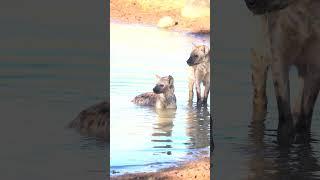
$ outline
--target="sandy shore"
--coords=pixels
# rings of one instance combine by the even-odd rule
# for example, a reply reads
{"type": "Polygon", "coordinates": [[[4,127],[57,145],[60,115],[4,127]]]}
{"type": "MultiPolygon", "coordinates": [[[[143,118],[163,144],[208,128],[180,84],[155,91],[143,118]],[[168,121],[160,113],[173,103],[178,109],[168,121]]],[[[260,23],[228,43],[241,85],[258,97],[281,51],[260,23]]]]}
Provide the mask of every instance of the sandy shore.
{"type": "Polygon", "coordinates": [[[199,11],[193,9],[188,11],[186,9],[184,12],[185,6],[185,0],[121,0],[111,0],[110,5],[110,14],[111,20],[120,21],[120,22],[129,23],[141,24],[154,25],[156,26],[160,18],[165,16],[169,16],[173,18],[179,24],[168,29],[179,31],[185,31],[195,33],[210,33],[210,23],[209,8],[199,9],[199,11]],[[197,14],[205,12],[205,14],[200,17],[195,17],[191,14],[197,14]],[[186,16],[181,14],[190,14],[190,16],[186,16]],[[186,12],[188,13],[181,13],[186,12]]]}
{"type": "Polygon", "coordinates": [[[145,173],[127,174],[119,176],[113,177],[112,176],[111,180],[161,180],[183,180],[192,179],[205,180],[209,180],[210,178],[210,161],[209,157],[205,157],[207,158],[202,158],[198,160],[186,163],[181,166],[176,168],[172,168],[164,169],[158,172],[152,173],[145,173]]]}

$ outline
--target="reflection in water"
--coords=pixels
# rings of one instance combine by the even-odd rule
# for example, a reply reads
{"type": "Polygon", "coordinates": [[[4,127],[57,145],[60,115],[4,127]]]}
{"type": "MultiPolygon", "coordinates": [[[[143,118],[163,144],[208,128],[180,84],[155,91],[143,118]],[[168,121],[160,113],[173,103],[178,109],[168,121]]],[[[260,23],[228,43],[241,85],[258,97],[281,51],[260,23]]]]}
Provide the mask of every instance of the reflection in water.
{"type": "Polygon", "coordinates": [[[110,111],[110,168],[111,172],[117,172],[116,175],[133,172],[144,172],[153,171],[175,165],[180,161],[189,160],[195,158],[197,154],[207,150],[209,146],[209,110],[204,108],[199,110],[188,105],[188,88],[187,66],[186,61],[189,56],[192,49],[192,42],[201,42],[209,45],[209,36],[200,36],[190,35],[179,32],[161,31],[157,28],[152,27],[118,24],[111,23],[111,32],[110,77],[110,100],[112,104],[110,111]],[[154,86],[154,78],[155,74],[162,75],[170,75],[174,77],[175,81],[175,93],[177,100],[177,110],[156,110],[152,108],[138,106],[129,101],[142,92],[150,92],[154,86]]]}
{"type": "MultiPolygon", "coordinates": [[[[201,107],[194,106],[193,107],[191,103],[187,108],[186,124],[187,124],[186,132],[189,138],[189,141],[185,143],[188,149],[197,149],[204,148],[209,146],[210,136],[210,113],[205,105],[201,107]]],[[[154,128],[152,142],[158,142],[152,147],[155,148],[163,149],[161,153],[165,153],[171,156],[171,152],[170,150],[173,146],[172,136],[174,123],[173,122],[176,115],[176,109],[169,109],[163,110],[157,109],[159,110],[155,110],[157,115],[157,121],[154,125],[153,130],[154,128]]]]}
{"type": "Polygon", "coordinates": [[[317,160],[316,154],[314,150],[314,143],[318,143],[316,140],[312,139],[312,135],[304,136],[302,140],[290,146],[284,146],[277,143],[271,143],[270,138],[274,140],[277,135],[276,130],[266,130],[264,123],[252,123],[252,126],[250,127],[249,138],[250,143],[249,147],[250,151],[248,166],[249,166],[249,174],[248,178],[253,180],[258,179],[318,179],[316,173],[320,171],[320,166],[317,160]]]}
{"type": "Polygon", "coordinates": [[[155,148],[163,149],[163,152],[159,152],[161,153],[165,153],[169,155],[171,155],[171,151],[168,149],[172,148],[172,140],[171,140],[173,125],[174,127],[173,120],[175,118],[176,110],[174,109],[168,109],[164,110],[160,109],[156,109],[158,110],[155,110],[157,114],[157,121],[154,125],[153,130],[154,128],[154,132],[152,135],[152,142],[156,142],[160,143],[152,147],[155,148]]]}
{"type": "Polygon", "coordinates": [[[208,110],[207,106],[193,106],[189,103],[187,114],[187,118],[186,118],[188,126],[187,131],[188,136],[190,136],[190,141],[189,148],[203,148],[209,146],[210,136],[210,113],[208,110]]]}

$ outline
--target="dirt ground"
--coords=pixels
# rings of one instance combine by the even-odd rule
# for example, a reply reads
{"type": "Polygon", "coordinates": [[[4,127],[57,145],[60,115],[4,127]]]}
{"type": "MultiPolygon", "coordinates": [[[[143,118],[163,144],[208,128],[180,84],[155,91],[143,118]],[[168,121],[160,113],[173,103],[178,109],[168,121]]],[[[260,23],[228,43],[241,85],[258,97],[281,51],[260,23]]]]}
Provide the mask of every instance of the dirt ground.
{"type": "Polygon", "coordinates": [[[111,180],[187,180],[191,179],[202,180],[209,180],[210,178],[210,160],[207,156],[206,158],[198,159],[200,160],[190,162],[183,165],[181,167],[164,169],[158,172],[152,173],[143,173],[131,174],[127,174],[120,176],[112,177],[111,180]]]}
{"type": "MultiPolygon", "coordinates": [[[[187,17],[182,15],[182,11],[185,6],[185,0],[111,0],[110,5],[110,14],[111,20],[117,21],[125,23],[145,24],[150,25],[157,25],[159,19],[165,16],[169,16],[173,18],[178,24],[170,28],[170,30],[181,31],[185,31],[193,33],[210,33],[210,15],[204,15],[199,17],[187,17]]],[[[196,10],[189,11],[190,14],[199,14],[205,11],[209,14],[208,8],[204,10],[200,9],[197,13],[196,10]]]]}

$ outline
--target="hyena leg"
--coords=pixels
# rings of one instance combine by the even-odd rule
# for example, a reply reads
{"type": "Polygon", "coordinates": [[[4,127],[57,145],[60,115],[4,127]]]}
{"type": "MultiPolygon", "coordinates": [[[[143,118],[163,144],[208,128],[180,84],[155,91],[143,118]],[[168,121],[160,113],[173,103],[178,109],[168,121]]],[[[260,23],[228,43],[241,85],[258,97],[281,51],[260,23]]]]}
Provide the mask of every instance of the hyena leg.
{"type": "Polygon", "coordinates": [[[281,136],[278,136],[280,141],[284,140],[287,141],[293,134],[293,122],[291,113],[290,100],[289,78],[288,66],[284,65],[279,59],[274,61],[271,65],[272,74],[275,91],[277,101],[278,109],[279,122],[278,123],[278,134],[281,136]]]}
{"type": "Polygon", "coordinates": [[[195,83],[193,79],[191,80],[190,78],[188,86],[189,90],[189,101],[192,102],[194,93],[193,91],[194,83],[195,83]]]}
{"type": "Polygon", "coordinates": [[[301,105],[301,111],[300,113],[299,120],[296,125],[296,128],[298,132],[306,132],[310,130],[311,126],[312,116],[314,107],[317,97],[319,93],[320,85],[320,78],[318,77],[314,77],[314,74],[308,72],[308,74],[305,80],[301,105]]]}
{"type": "Polygon", "coordinates": [[[201,102],[201,91],[200,84],[201,82],[197,80],[196,81],[195,83],[196,87],[197,99],[197,103],[201,102]]]}
{"type": "Polygon", "coordinates": [[[204,82],[204,88],[205,86],[204,93],[203,104],[207,104],[207,101],[210,90],[210,81],[208,82],[204,82]]]}
{"type": "Polygon", "coordinates": [[[251,53],[252,57],[252,65],[251,63],[252,74],[253,96],[253,109],[252,120],[255,122],[265,121],[265,118],[267,110],[267,104],[266,85],[269,66],[269,61],[264,57],[256,54],[256,52],[252,49],[251,53]]]}
{"type": "Polygon", "coordinates": [[[301,107],[303,98],[304,82],[304,78],[299,76],[299,80],[298,78],[299,84],[299,90],[298,95],[295,100],[293,107],[292,113],[293,121],[294,124],[297,124],[299,120],[301,114],[302,106],[301,107]]]}
{"type": "Polygon", "coordinates": [[[305,73],[305,66],[302,66],[298,67],[298,77],[299,87],[299,91],[294,103],[293,108],[292,114],[293,118],[294,124],[297,124],[299,120],[301,112],[301,107],[303,96],[304,83],[305,73]]]}

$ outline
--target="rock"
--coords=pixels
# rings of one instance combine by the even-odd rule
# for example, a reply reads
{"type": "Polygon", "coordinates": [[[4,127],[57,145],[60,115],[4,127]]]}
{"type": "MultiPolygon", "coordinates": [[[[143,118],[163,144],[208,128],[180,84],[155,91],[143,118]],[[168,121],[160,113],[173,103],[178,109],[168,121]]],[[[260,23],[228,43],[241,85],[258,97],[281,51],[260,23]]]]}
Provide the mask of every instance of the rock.
{"type": "Polygon", "coordinates": [[[178,22],[176,22],[169,16],[165,16],[161,18],[158,22],[157,26],[160,28],[168,28],[174,26],[178,24],[178,22]]]}
{"type": "Polygon", "coordinates": [[[107,137],[107,129],[109,129],[110,125],[110,103],[105,101],[99,103],[89,107],[86,109],[80,112],[78,116],[67,126],[70,128],[74,128],[80,132],[82,134],[83,134],[96,137],[101,138],[105,140],[109,139],[109,134],[107,137]]]}

